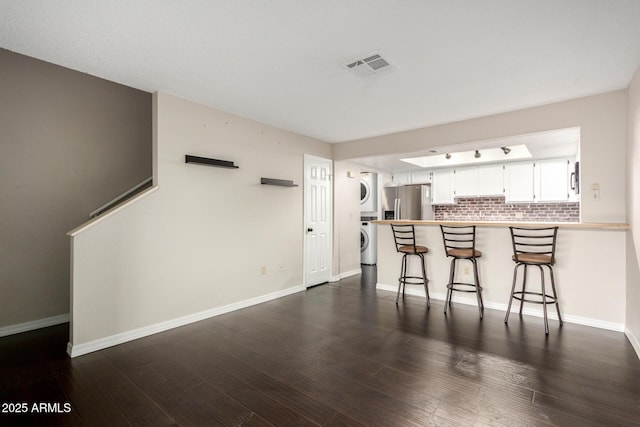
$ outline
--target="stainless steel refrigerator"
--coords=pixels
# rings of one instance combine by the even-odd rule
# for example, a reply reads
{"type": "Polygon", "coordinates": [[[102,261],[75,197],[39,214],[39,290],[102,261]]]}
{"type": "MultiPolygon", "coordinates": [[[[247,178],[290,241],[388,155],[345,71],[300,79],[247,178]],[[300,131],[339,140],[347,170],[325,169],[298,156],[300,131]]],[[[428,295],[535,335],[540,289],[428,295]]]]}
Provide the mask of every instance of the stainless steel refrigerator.
{"type": "Polygon", "coordinates": [[[382,201],[384,220],[428,220],[433,219],[433,210],[431,204],[431,185],[404,185],[406,186],[387,187],[383,188],[382,195],[382,201]]]}

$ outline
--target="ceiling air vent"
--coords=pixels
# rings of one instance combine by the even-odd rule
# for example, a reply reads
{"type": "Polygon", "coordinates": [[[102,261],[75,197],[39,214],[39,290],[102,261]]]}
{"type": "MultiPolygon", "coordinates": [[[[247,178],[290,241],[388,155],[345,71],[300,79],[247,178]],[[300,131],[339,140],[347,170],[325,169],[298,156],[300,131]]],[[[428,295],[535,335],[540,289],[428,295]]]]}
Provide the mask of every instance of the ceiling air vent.
{"type": "Polygon", "coordinates": [[[364,57],[353,60],[345,65],[347,69],[352,71],[355,73],[364,77],[379,74],[393,69],[390,62],[381,55],[376,53],[377,54],[370,54],[364,57]]]}

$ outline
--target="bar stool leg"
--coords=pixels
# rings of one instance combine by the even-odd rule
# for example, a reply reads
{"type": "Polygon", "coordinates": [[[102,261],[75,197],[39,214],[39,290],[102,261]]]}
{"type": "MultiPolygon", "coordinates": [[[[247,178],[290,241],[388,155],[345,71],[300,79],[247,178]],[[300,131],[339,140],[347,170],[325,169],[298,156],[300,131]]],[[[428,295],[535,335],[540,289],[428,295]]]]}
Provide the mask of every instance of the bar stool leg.
{"type": "Polygon", "coordinates": [[[480,313],[480,318],[482,319],[483,318],[483,314],[484,308],[483,301],[481,293],[481,288],[480,286],[478,270],[477,261],[474,257],[469,260],[472,262],[474,271],[474,275],[475,285],[478,302],[478,306],[480,313]]]}
{"type": "Polygon", "coordinates": [[[420,260],[421,260],[422,272],[423,283],[424,285],[427,302],[427,309],[431,308],[430,307],[430,297],[428,287],[428,281],[426,272],[426,268],[424,256],[423,254],[419,254],[420,260]]]}
{"type": "Polygon", "coordinates": [[[553,294],[553,296],[556,302],[556,308],[558,316],[560,326],[564,325],[563,324],[563,321],[561,316],[558,298],[555,286],[554,273],[553,269],[551,265],[548,265],[548,266],[550,273],[551,282],[553,294]]]}
{"type": "Polygon", "coordinates": [[[444,308],[444,312],[446,315],[447,311],[447,307],[450,306],[451,302],[452,294],[453,290],[452,289],[454,280],[455,268],[456,258],[452,258],[451,263],[450,269],[449,282],[447,286],[447,291],[444,308]]]}
{"type": "Polygon", "coordinates": [[[545,329],[545,334],[547,335],[549,334],[548,321],[547,311],[546,294],[545,285],[544,270],[542,266],[538,266],[540,270],[541,276],[542,298],[543,310],[545,329]]]}
{"type": "Polygon", "coordinates": [[[527,279],[527,267],[528,267],[525,263],[524,268],[524,275],[522,289],[522,293],[520,302],[519,315],[522,316],[523,306],[525,296],[527,279]]]}
{"type": "Polygon", "coordinates": [[[405,298],[405,294],[407,281],[407,277],[406,277],[408,273],[407,274],[408,266],[408,260],[409,258],[407,254],[405,254],[404,257],[404,269],[403,278],[404,276],[403,282],[402,293],[403,299],[405,298]]]}
{"type": "Polygon", "coordinates": [[[507,324],[508,320],[511,308],[516,285],[517,275],[519,264],[516,264],[514,268],[513,282],[509,301],[504,321],[507,324]]]}
{"type": "Polygon", "coordinates": [[[405,275],[405,267],[406,255],[403,255],[403,257],[401,263],[401,270],[400,275],[398,281],[398,289],[396,299],[396,304],[398,304],[399,299],[400,291],[403,285],[403,279],[405,275]]]}

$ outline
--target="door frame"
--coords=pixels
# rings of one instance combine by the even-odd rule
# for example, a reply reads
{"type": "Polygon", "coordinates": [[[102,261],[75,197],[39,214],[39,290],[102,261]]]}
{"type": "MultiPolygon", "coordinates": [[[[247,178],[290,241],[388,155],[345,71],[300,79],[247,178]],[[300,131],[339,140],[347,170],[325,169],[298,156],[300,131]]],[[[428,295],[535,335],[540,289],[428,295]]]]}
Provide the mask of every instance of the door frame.
{"type": "Polygon", "coordinates": [[[331,159],[308,154],[303,154],[303,219],[302,223],[303,243],[303,285],[307,288],[312,287],[318,284],[308,284],[307,257],[307,217],[307,169],[310,161],[317,160],[324,161],[328,161],[330,164],[329,183],[330,181],[328,198],[329,208],[329,244],[330,252],[328,255],[329,282],[333,281],[333,261],[334,249],[333,245],[334,223],[334,179],[334,161],[331,159]]]}

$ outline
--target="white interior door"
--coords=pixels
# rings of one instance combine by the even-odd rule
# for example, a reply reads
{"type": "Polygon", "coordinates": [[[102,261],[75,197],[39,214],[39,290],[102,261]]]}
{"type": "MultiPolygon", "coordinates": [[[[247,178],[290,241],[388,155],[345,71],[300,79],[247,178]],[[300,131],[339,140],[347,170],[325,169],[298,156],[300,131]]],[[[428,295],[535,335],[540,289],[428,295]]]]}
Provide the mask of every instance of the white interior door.
{"type": "Polygon", "coordinates": [[[331,277],[332,251],[332,186],[331,182],[332,168],[332,160],[313,156],[304,155],[304,217],[305,251],[304,255],[305,265],[305,285],[308,287],[329,281],[331,277]]]}

